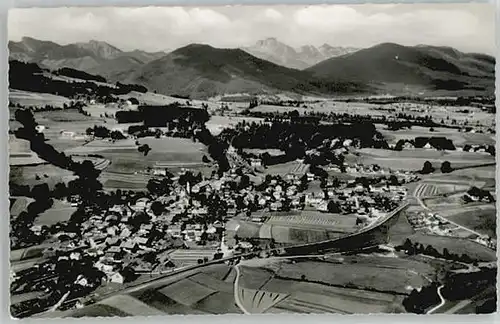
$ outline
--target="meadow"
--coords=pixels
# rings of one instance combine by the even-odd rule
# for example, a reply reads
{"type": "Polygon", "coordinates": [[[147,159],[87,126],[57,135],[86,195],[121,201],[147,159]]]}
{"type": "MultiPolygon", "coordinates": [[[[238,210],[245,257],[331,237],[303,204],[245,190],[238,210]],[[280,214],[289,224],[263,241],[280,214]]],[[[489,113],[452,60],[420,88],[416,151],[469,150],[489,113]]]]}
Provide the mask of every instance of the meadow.
{"type": "Polygon", "coordinates": [[[65,103],[69,105],[70,101],[68,98],[51,94],[45,93],[38,93],[19,90],[13,89],[9,89],[9,101],[15,104],[19,104],[23,106],[30,107],[44,107],[45,105],[49,105],[62,108],[65,103]]]}

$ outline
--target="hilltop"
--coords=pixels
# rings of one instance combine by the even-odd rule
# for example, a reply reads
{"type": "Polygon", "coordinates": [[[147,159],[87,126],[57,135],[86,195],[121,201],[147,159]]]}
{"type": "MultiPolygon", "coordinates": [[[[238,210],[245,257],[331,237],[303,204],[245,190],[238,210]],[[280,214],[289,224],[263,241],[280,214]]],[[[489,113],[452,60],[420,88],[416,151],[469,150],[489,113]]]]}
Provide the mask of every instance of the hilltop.
{"type": "Polygon", "coordinates": [[[482,54],[473,54],[463,53],[453,48],[421,45],[412,47],[389,43],[385,43],[349,54],[329,59],[307,69],[318,77],[330,80],[344,80],[355,81],[377,86],[382,89],[390,88],[396,91],[413,86],[420,91],[433,90],[460,91],[473,91],[490,94],[494,92],[494,81],[495,59],[490,56],[482,54]]]}

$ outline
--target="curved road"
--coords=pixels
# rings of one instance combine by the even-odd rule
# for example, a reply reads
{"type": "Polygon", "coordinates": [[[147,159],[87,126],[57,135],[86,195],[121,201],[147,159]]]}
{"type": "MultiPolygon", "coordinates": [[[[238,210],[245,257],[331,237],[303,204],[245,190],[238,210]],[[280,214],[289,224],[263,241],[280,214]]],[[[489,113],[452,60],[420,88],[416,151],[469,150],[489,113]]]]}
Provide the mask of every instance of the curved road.
{"type": "Polygon", "coordinates": [[[236,276],[234,284],[234,297],[236,304],[240,309],[243,313],[248,315],[251,314],[251,313],[246,310],[241,301],[239,297],[239,284],[240,272],[237,264],[233,267],[234,268],[236,272],[236,276]]]}
{"type": "Polygon", "coordinates": [[[437,305],[427,312],[427,314],[431,314],[433,313],[440,308],[445,304],[445,300],[441,294],[441,289],[445,286],[441,285],[437,290],[437,293],[441,300],[440,304],[437,305]]]}

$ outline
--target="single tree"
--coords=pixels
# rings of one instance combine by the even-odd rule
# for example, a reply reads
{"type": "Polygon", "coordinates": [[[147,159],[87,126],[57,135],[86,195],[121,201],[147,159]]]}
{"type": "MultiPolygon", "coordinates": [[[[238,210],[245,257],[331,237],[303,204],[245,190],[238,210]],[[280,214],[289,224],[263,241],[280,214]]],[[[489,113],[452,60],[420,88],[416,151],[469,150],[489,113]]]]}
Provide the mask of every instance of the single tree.
{"type": "Polygon", "coordinates": [[[453,171],[453,167],[452,169],[451,164],[449,161],[445,161],[443,162],[442,163],[441,168],[441,172],[444,173],[449,173],[453,171]]]}

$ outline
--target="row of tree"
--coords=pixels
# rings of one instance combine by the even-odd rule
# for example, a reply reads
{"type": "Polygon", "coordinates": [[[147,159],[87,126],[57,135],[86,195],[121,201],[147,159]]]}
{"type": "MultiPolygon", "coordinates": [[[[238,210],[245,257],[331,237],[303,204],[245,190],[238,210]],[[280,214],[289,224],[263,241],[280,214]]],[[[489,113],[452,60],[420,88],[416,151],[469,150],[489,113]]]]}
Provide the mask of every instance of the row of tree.
{"type": "Polygon", "coordinates": [[[413,243],[411,241],[408,237],[405,242],[401,245],[394,248],[398,251],[404,250],[408,255],[415,255],[422,254],[438,258],[440,258],[452,261],[466,263],[472,263],[477,264],[478,260],[474,260],[466,254],[459,255],[459,254],[450,253],[447,248],[443,248],[443,252],[440,252],[435,248],[431,245],[424,246],[423,244],[417,242],[413,243]]]}

